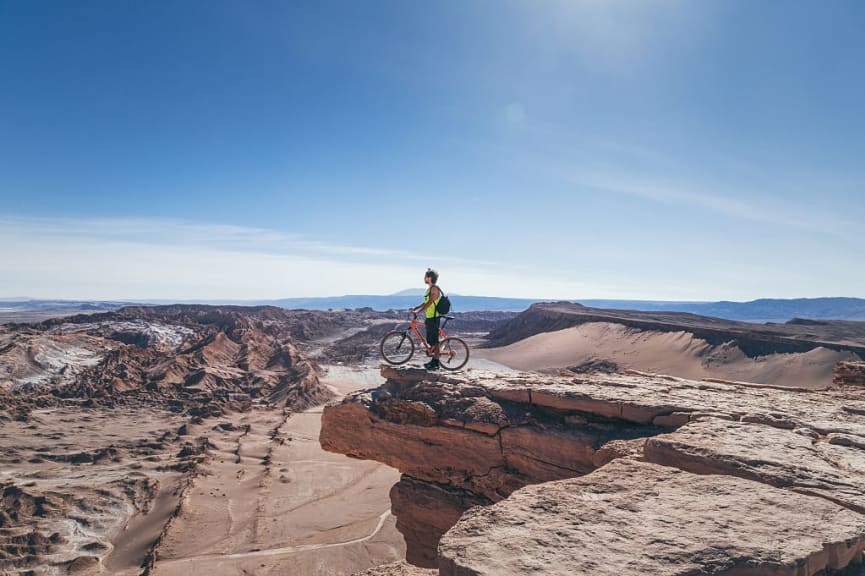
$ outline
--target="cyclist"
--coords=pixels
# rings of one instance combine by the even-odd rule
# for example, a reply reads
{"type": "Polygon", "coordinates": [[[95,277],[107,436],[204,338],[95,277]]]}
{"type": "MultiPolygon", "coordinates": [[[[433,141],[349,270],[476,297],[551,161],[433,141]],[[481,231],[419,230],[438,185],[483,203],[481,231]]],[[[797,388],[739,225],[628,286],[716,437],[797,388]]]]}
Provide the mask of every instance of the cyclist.
{"type": "Polygon", "coordinates": [[[425,311],[425,318],[426,338],[428,343],[432,348],[432,359],[423,366],[428,370],[435,370],[440,367],[439,362],[440,351],[439,346],[439,338],[440,316],[437,309],[437,304],[441,297],[441,291],[436,284],[438,277],[438,273],[432,269],[427,269],[424,278],[424,282],[428,287],[424,297],[424,302],[410,310],[416,314],[421,311],[425,311]]]}

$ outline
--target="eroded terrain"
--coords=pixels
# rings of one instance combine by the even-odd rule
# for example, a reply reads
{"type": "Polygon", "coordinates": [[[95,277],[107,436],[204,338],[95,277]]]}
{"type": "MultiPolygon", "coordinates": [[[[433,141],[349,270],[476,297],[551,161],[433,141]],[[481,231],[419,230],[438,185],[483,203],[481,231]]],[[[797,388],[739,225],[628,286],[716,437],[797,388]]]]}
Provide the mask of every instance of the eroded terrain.
{"type": "MultiPolygon", "coordinates": [[[[448,330],[472,342],[475,354],[464,372],[431,374],[417,369],[426,358],[419,354],[404,369],[379,371],[377,345],[382,334],[405,322],[405,312],[342,311],[319,312],[258,308],[190,306],[144,307],[0,327],[0,574],[356,574],[431,574],[489,574],[526,573],[602,573],[604,535],[615,535],[622,543],[639,542],[649,519],[667,546],[693,551],[676,561],[663,545],[649,558],[630,558],[659,544],[651,538],[635,550],[623,545],[620,563],[636,566],[633,573],[813,574],[851,568],[861,557],[865,431],[858,325],[800,323],[769,330],[737,324],[705,331],[707,319],[605,317],[607,340],[596,338],[593,312],[550,305],[522,314],[461,314],[448,330]],[[498,325],[524,338],[500,348],[477,348],[498,325]],[[755,501],[727,502],[724,498],[754,485],[755,501]],[[657,374],[683,366],[697,371],[686,379],[657,374]],[[729,533],[708,521],[730,511],[729,533]],[[709,493],[716,496],[701,509],[683,506],[709,493]],[[790,529],[776,539],[772,526],[786,523],[790,529]],[[519,373],[520,361],[544,372],[519,373]],[[731,478],[732,482],[712,484],[711,477],[731,478]],[[802,516],[786,522],[783,510],[802,516]],[[572,554],[585,548],[601,556],[572,554]]],[[[487,342],[501,344],[501,330],[487,342]]]]}
{"type": "Polygon", "coordinates": [[[333,344],[370,326],[359,314],[347,313],[322,323],[315,313],[287,314],[277,309],[222,310],[205,307],[168,307],[75,317],[0,329],[0,483],[0,574],[96,574],[285,573],[286,565],[302,567],[305,574],[347,573],[404,557],[404,541],[395,528],[386,492],[399,475],[385,465],[350,459],[321,450],[318,439],[321,400],[381,382],[376,371],[326,365],[333,344]],[[306,353],[318,350],[318,361],[308,360],[306,353]],[[297,337],[305,337],[303,350],[297,344],[297,337]]]}

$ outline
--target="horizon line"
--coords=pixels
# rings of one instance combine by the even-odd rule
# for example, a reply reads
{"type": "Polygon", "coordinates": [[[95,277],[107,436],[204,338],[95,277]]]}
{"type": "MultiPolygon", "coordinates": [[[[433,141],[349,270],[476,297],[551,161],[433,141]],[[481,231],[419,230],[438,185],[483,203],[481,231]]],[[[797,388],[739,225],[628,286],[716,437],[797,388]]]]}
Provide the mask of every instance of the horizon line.
{"type": "MultiPolygon", "coordinates": [[[[99,303],[122,304],[197,304],[224,303],[269,303],[285,301],[320,300],[351,298],[413,298],[418,295],[391,293],[393,294],[365,294],[360,293],[332,296],[313,296],[266,298],[195,298],[191,299],[153,298],[114,299],[110,298],[97,298],[91,299],[69,298],[31,297],[22,296],[14,297],[0,296],[0,303],[31,302],[99,303]]],[[[783,298],[779,297],[761,297],[748,300],[676,300],[654,299],[604,298],[593,297],[589,298],[542,298],[497,296],[451,293],[450,296],[469,298],[479,298],[495,300],[511,300],[533,302],[618,302],[704,304],[723,303],[746,304],[765,300],[782,301],[823,300],[865,300],[863,296],[827,296],[783,298]]]]}

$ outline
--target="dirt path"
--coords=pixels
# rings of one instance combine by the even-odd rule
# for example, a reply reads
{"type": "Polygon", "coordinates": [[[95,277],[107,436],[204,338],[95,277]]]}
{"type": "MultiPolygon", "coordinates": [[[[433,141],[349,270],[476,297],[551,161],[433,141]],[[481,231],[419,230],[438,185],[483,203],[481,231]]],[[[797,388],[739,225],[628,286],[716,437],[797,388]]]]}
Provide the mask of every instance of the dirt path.
{"type": "Polygon", "coordinates": [[[285,547],[241,553],[218,555],[207,555],[187,557],[180,559],[163,561],[158,565],[162,568],[180,564],[198,562],[209,560],[232,560],[289,555],[309,551],[340,547],[369,541],[381,531],[390,515],[390,510],[386,510],[379,516],[379,520],[372,532],[365,536],[347,541],[324,544],[311,544],[285,547]]]}

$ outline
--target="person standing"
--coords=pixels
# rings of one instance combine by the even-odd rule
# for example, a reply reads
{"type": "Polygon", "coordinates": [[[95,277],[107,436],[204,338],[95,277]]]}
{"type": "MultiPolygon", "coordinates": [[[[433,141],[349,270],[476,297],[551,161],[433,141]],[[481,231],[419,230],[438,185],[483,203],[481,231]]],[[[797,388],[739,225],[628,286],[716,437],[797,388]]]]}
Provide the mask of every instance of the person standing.
{"type": "Polygon", "coordinates": [[[412,312],[416,314],[425,310],[425,323],[427,343],[432,347],[432,359],[423,366],[428,370],[436,370],[440,367],[439,362],[440,351],[439,346],[439,338],[440,316],[437,309],[437,305],[442,296],[441,291],[436,284],[438,279],[438,273],[432,269],[427,269],[423,280],[428,287],[425,294],[423,303],[411,309],[412,312]]]}

